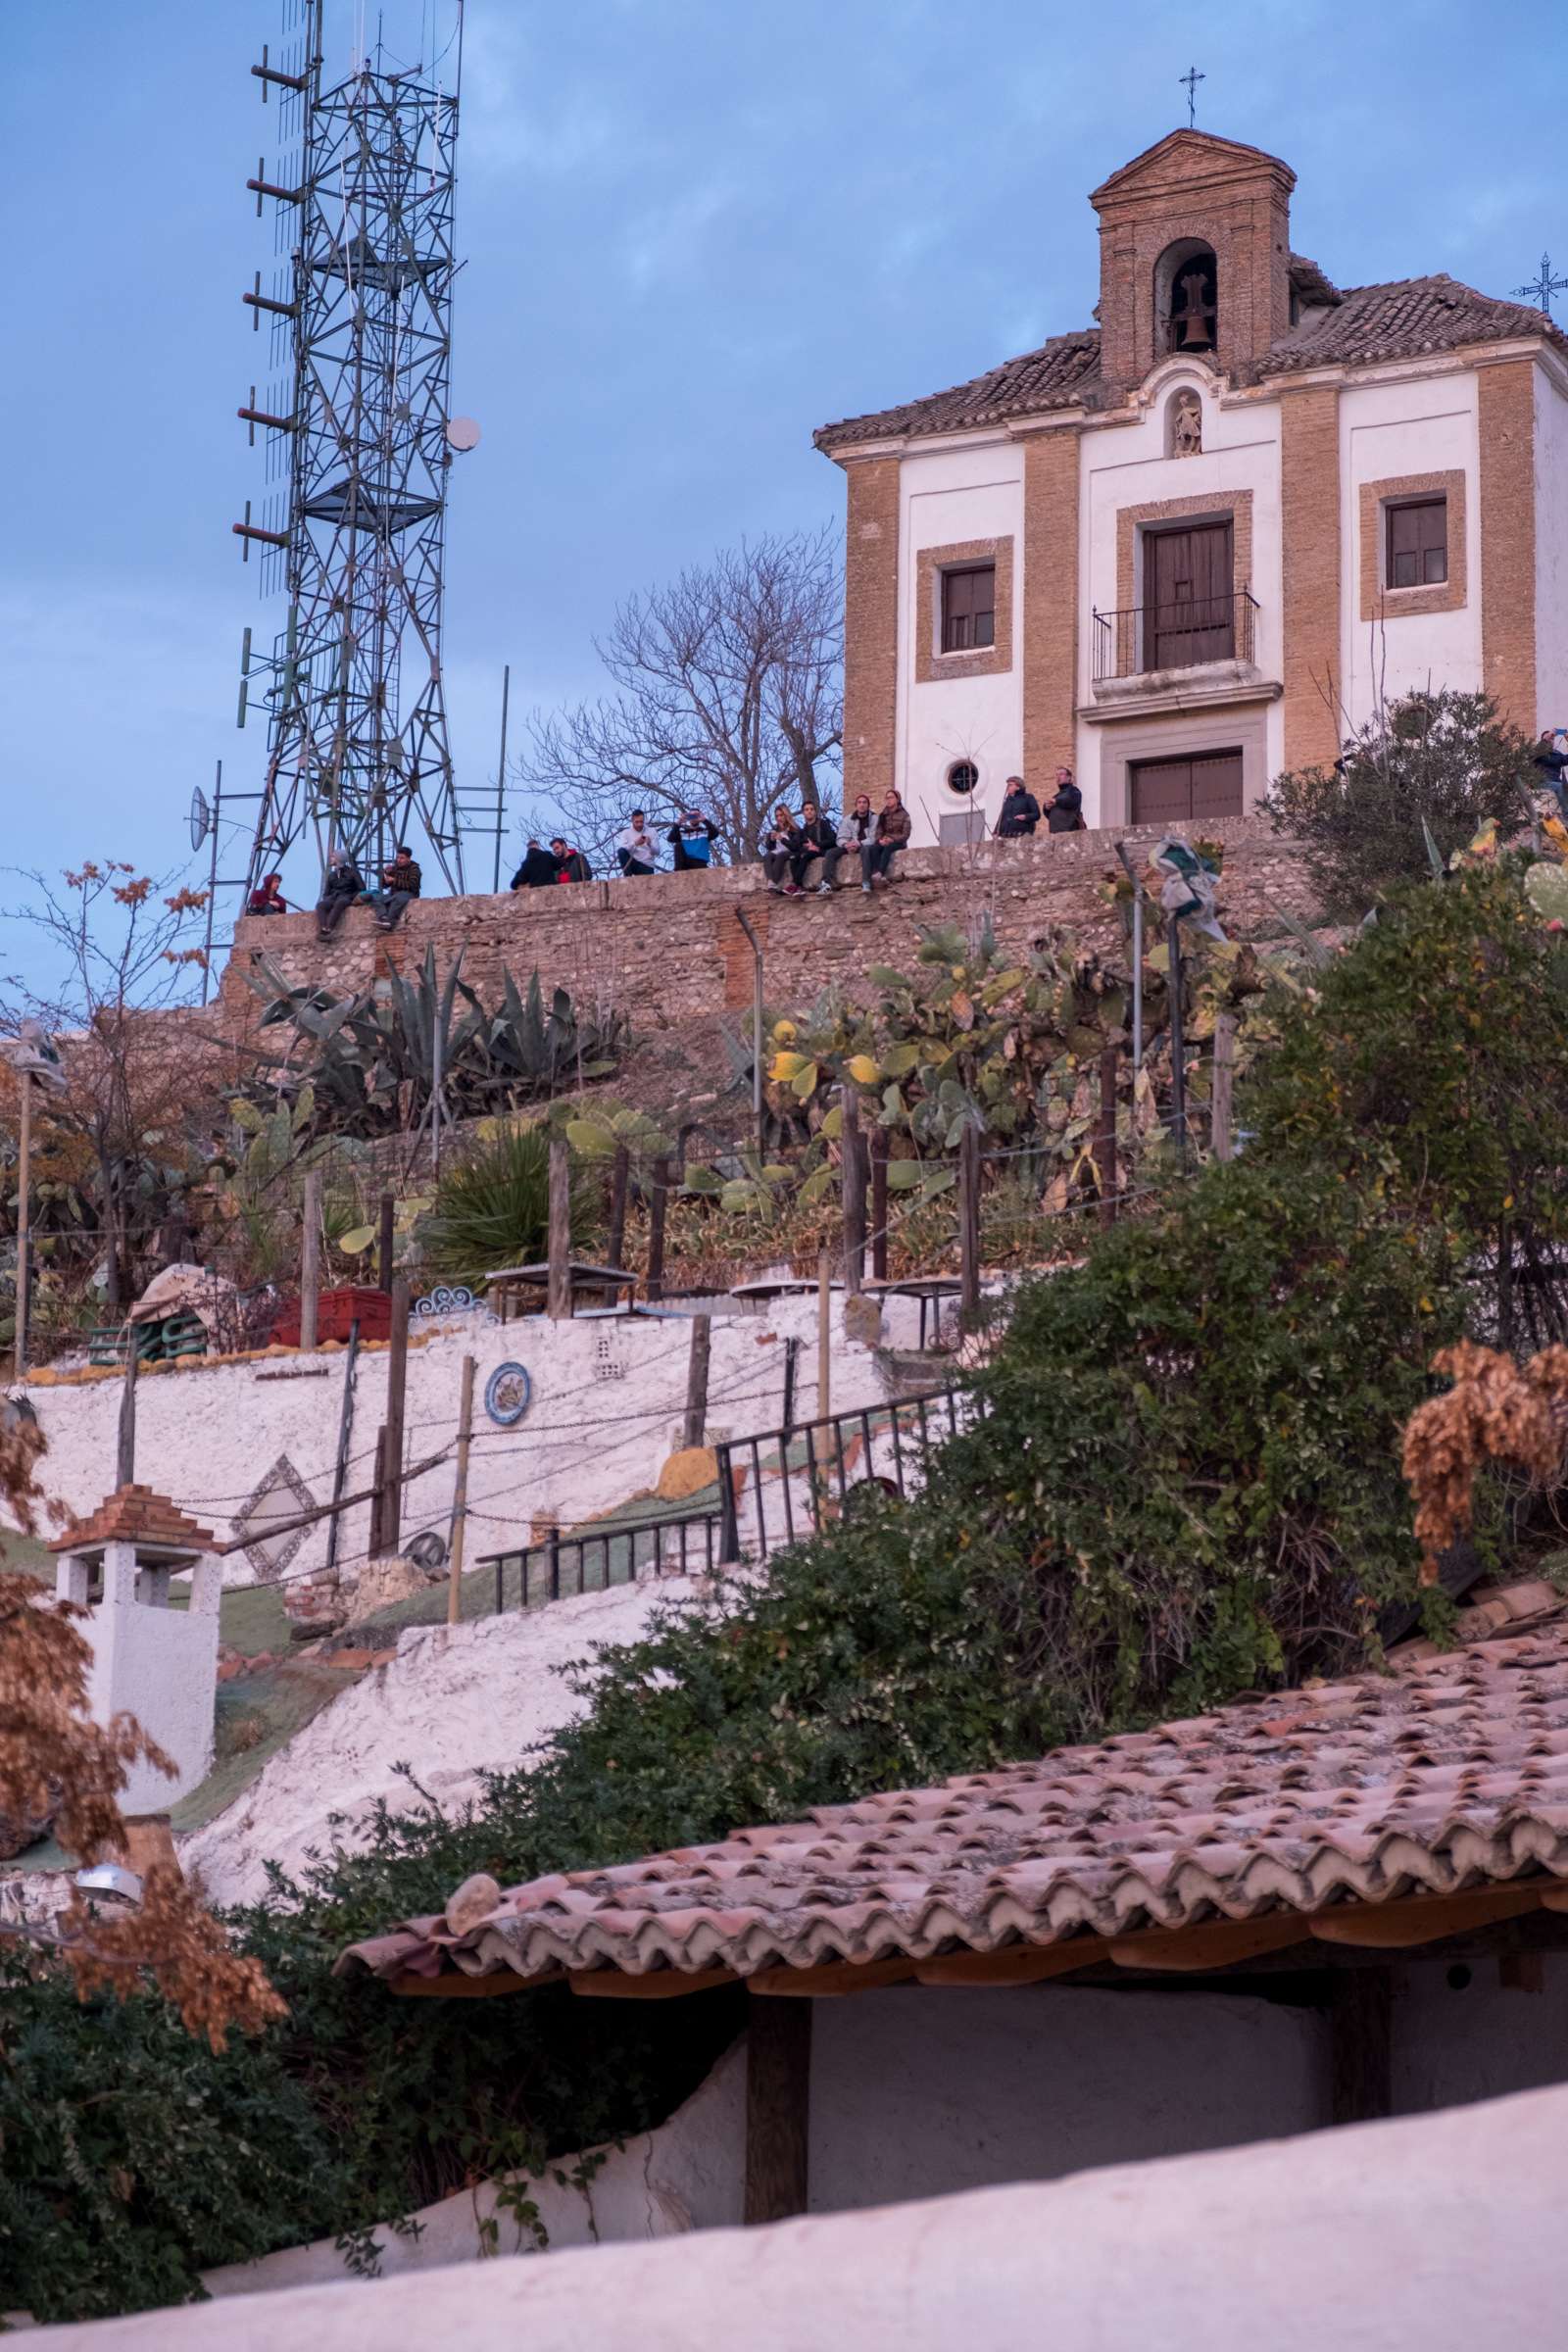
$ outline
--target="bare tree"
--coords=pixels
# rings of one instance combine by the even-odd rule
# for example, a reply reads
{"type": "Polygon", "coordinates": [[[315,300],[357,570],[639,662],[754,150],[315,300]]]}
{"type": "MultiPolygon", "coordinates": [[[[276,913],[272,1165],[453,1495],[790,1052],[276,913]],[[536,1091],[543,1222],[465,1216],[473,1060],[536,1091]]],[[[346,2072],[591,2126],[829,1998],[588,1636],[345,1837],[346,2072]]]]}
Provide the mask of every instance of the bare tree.
{"type": "Polygon", "coordinates": [[[634,595],[618,609],[609,635],[595,644],[616,692],[558,713],[535,712],[528,723],[528,748],[515,764],[518,781],[537,798],[540,835],[564,830],[579,848],[602,856],[632,808],[642,807],[661,831],[691,806],[710,816],[730,859],[755,858],[765,818],[780,796],[835,800],[842,722],[843,584],[834,532],[746,541],[665,587],[634,595]]]}

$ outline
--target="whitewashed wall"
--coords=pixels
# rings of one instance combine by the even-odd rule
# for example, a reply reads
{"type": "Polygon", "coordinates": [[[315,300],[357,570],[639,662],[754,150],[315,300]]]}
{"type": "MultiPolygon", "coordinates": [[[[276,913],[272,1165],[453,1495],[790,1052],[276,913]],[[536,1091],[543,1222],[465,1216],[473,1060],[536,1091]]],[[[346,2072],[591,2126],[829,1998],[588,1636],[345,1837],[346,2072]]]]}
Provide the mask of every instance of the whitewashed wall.
{"type": "Polygon", "coordinates": [[[1538,727],[1568,725],[1568,370],[1538,364],[1535,371],[1537,521],[1536,547],[1538,727]]]}
{"type": "MultiPolygon", "coordinates": [[[[469,1487],[468,1557],[514,1545],[539,1516],[568,1525],[652,1489],[668,1454],[681,1444],[692,1329],[690,1318],[494,1322],[484,1315],[464,1328],[444,1327],[408,1354],[406,1464],[450,1446],[456,1435],[463,1355],[477,1357],[475,1438],[469,1487]],[[483,1413],[483,1388],[497,1364],[521,1361],[534,1385],[528,1415],[515,1430],[501,1431],[483,1413]]],[[[299,1508],[330,1501],[346,1363],[342,1351],[165,1372],[138,1382],[136,1475],[226,1541],[262,1478],[285,1456],[310,1497],[299,1508]]],[[[781,1418],[787,1338],[799,1339],[795,1418],[816,1412],[816,1300],[808,1295],[758,1311],[713,1315],[708,1435],[712,1440],[775,1430],[781,1418]]],[[[80,1387],[32,1387],[28,1392],[48,1444],[40,1481],[74,1514],[89,1512],[113,1487],[121,1384],[113,1379],[80,1387]]],[[[385,1350],[360,1355],[347,1494],[371,1484],[375,1431],[384,1417],[388,1359],[385,1350]]],[[[843,1338],[841,1294],[835,1293],[831,1407],[845,1411],[880,1401],[884,1389],[873,1349],[843,1338]]],[[[448,1526],[456,1472],[451,1458],[405,1489],[404,1536],[448,1526]]],[[[368,1550],[369,1504],[344,1514],[338,1564],[356,1564],[368,1550]]],[[[310,1531],[281,1573],[296,1577],[325,1563],[325,1521],[310,1531]]],[[[903,1298],[888,1304],[884,1332],[897,1346],[914,1345],[917,1308],[903,1298]]],[[[227,1557],[227,1582],[251,1584],[257,1573],[244,1551],[227,1557]]]]}
{"type": "Polygon", "coordinates": [[[1345,386],[1340,399],[1342,575],[1342,676],[1352,729],[1371,721],[1380,694],[1390,702],[1428,685],[1475,691],[1483,684],[1478,412],[1477,375],[1450,368],[1395,381],[1345,386]],[[1466,472],[1467,600],[1455,612],[1395,617],[1375,626],[1360,617],[1360,485],[1366,482],[1456,468],[1466,472]]]}
{"type": "Polygon", "coordinates": [[[1022,767],[1023,458],[1019,445],[998,436],[907,455],[901,466],[901,527],[896,775],[913,820],[912,843],[931,844],[939,839],[939,818],[978,807],[990,825],[1001,806],[1006,775],[1022,767]],[[918,556],[922,549],[1009,536],[1013,539],[1012,663],[1007,671],[976,677],[916,682],[916,650],[932,623],[918,594],[918,556]],[[980,772],[980,790],[967,801],[945,788],[946,772],[956,760],[971,760],[980,772]]]}

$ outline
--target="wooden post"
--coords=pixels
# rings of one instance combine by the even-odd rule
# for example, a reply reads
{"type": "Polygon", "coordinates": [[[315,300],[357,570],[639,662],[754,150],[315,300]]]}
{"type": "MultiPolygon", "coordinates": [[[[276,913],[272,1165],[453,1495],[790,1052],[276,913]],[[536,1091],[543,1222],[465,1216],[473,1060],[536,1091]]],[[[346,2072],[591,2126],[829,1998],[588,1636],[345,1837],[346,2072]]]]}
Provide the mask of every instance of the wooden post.
{"type": "Polygon", "coordinates": [[[386,1557],[397,1553],[400,1542],[409,1312],[409,1288],[406,1278],[400,1275],[393,1280],[389,1350],[381,1521],[382,1551],[386,1557]]]}
{"type": "Polygon", "coordinates": [[[889,1197],[888,1174],[889,1141],[888,1131],[879,1125],[871,1133],[871,1261],[873,1278],[885,1282],[888,1274],[888,1206],[889,1197]]]}
{"type": "Polygon", "coordinates": [[[1116,1111],[1119,1059],[1117,1048],[1111,1044],[1102,1050],[1100,1062],[1100,1120],[1095,1145],[1095,1154],[1100,1190],[1100,1220],[1103,1225],[1113,1222],[1117,1212],[1117,1171],[1116,1111]]]}
{"type": "Polygon", "coordinates": [[[318,1323],[322,1182],[320,1168],[314,1168],[306,1173],[304,1189],[300,1291],[300,1348],[305,1351],[314,1350],[318,1344],[318,1323]]]}
{"type": "Polygon", "coordinates": [[[1393,2113],[1393,1971],[1384,1965],[1340,1969],[1334,2001],[1329,2013],[1330,2050],[1330,2120],[1334,2125],[1378,2120],[1393,2113]]]}
{"type": "Polygon", "coordinates": [[[463,1359],[455,1491],[450,1546],[450,1575],[447,1620],[449,1626],[458,1624],[461,1612],[461,1590],[465,1547],[469,1457],[476,1360],[471,1354],[463,1359]]]}
{"type": "Polygon", "coordinates": [[[831,1411],[831,1285],[832,1253],[825,1249],[820,1252],[818,1272],[818,1353],[816,1418],[825,1419],[831,1411]]]}
{"type": "Polygon", "coordinates": [[[666,1156],[654,1161],[650,1199],[650,1225],[646,1292],[649,1301],[659,1300],[662,1295],[666,1205],[671,1164],[666,1156]]]}
{"type": "Polygon", "coordinates": [[[569,1147],[564,1135],[552,1134],[549,1144],[549,1198],[547,1313],[551,1320],[568,1319],[572,1311],[572,1289],[570,1267],[570,1169],[569,1147]]]}
{"type": "MultiPolygon", "coordinates": [[[[360,1322],[357,1316],[351,1322],[347,1351],[344,1360],[344,1376],[325,1565],[328,1577],[335,1575],[341,1522],[340,1511],[345,1484],[353,1425],[356,1377],[360,1339],[360,1322]]],[[[377,1546],[374,1540],[376,1512],[372,1501],[369,1556],[377,1556],[377,1546]]],[[[374,1475],[379,1486],[380,1464],[377,1454],[374,1475]]]]}
{"type": "MultiPolygon", "coordinates": [[[[384,1422],[378,1426],[374,1442],[372,1474],[373,1486],[369,1511],[368,1554],[372,1559],[385,1556],[386,1547],[383,1541],[383,1523],[386,1484],[386,1447],[387,1430],[384,1422]]],[[[334,1512],[331,1531],[335,1539],[339,1520],[334,1512]]]]}
{"type": "Polygon", "coordinates": [[[609,1265],[617,1269],[622,1266],[630,1167],[630,1152],[627,1145],[619,1144],[615,1149],[611,1181],[607,1249],[609,1265]]]}
{"type": "Polygon", "coordinates": [[[841,1169],[843,1203],[844,1275],[847,1295],[858,1295],[863,1280],[865,1234],[865,1176],[858,1096],[852,1084],[840,1087],[841,1122],[841,1169]]]}
{"type": "Polygon", "coordinates": [[[15,1376],[20,1380],[24,1376],[27,1352],[27,1330],[30,1281],[29,1247],[29,1215],[32,1079],[29,1073],[19,1071],[20,1101],[19,1182],[17,1243],[17,1298],[15,1340],[15,1376]]]}
{"type": "Polygon", "coordinates": [[[1181,1159],[1186,1159],[1188,1139],[1183,1010],[1183,980],[1179,918],[1172,913],[1168,926],[1168,991],[1172,1075],[1172,1134],[1181,1159]]]}
{"type": "Polygon", "coordinates": [[[378,1262],[377,1285],[384,1293],[391,1294],[393,1287],[394,1224],[395,1200],[392,1195],[384,1193],[380,1198],[378,1227],[378,1262]]]}
{"type": "Polygon", "coordinates": [[[753,1995],[748,2004],[746,2147],[743,2220],[747,2225],[770,2223],[805,2213],[808,2204],[810,2049],[813,2003],[809,1998],[753,1995]]]}
{"type": "Polygon", "coordinates": [[[965,1319],[977,1312],[980,1302],[980,1196],[981,1162],[979,1130],[971,1125],[964,1128],[959,1145],[958,1187],[960,1254],[960,1313],[965,1319]]]}
{"type": "Polygon", "coordinates": [[[126,1324],[126,1349],[118,1433],[116,1489],[130,1484],[134,1477],[136,1414],[136,1389],[139,1358],[139,1333],[135,1324],[126,1324]]]}
{"type": "Polygon", "coordinates": [[[710,1348],[710,1315],[701,1314],[693,1318],[683,1443],[686,1447],[700,1447],[704,1443],[709,1387],[710,1348]]]}
{"type": "Polygon", "coordinates": [[[1234,1011],[1224,1010],[1217,1014],[1213,1046],[1212,1080],[1211,1144],[1214,1158],[1228,1162],[1233,1156],[1233,1096],[1237,1047],[1238,1017],[1234,1011]]]}

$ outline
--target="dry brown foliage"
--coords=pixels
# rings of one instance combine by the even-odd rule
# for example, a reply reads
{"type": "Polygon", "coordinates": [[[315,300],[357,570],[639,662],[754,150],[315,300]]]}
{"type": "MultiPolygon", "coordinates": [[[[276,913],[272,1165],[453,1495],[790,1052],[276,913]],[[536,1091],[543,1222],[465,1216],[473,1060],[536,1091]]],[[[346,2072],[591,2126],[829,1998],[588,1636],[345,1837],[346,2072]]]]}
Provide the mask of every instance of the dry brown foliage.
{"type": "MultiPolygon", "coordinates": [[[[105,1729],[88,1712],[89,1646],[74,1621],[82,1611],[58,1600],[29,1577],[13,1577],[0,1586],[0,1812],[24,1821],[52,1813],[60,1841],[82,1865],[124,1857],[128,1833],[118,1802],[129,1765],[142,1760],[169,1771],[169,1761],[130,1716],[121,1714],[105,1729]]],[[[254,2032],[286,2013],[258,1961],[237,1953],[175,1868],[156,1865],[145,1876],[140,1904],[110,1917],[96,1911],[79,1891],[50,1925],[0,1918],[0,1932],[25,1937],[71,1969],[82,1996],[107,1986],[122,1997],[150,1975],[166,1997],[178,2006],[184,2027],[221,2050],[228,2027],[254,2032]]],[[[41,1497],[33,1477],[42,1435],[24,1423],[0,1431],[0,1492],[25,1525],[33,1525],[41,1497]]]]}
{"type": "Polygon", "coordinates": [[[1422,1583],[1431,1585],[1439,1578],[1439,1558],[1472,1524],[1474,1476],[1488,1462],[1509,1464],[1544,1482],[1557,1474],[1563,1455],[1563,1433],[1555,1408],[1568,1404],[1568,1347],[1548,1346],[1521,1366],[1506,1354],[1466,1341],[1436,1354],[1432,1368],[1451,1380],[1449,1392],[1419,1406],[1405,1427],[1401,1467],[1416,1500],[1414,1531],[1423,1549],[1422,1583]]]}

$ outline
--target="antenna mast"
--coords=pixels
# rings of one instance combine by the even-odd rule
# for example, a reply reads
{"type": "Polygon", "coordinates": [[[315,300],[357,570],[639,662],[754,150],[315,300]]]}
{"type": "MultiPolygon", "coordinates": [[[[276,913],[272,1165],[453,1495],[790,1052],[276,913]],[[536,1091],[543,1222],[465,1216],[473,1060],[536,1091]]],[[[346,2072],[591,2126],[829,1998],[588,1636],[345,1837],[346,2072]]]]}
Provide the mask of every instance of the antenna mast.
{"type": "Polygon", "coordinates": [[[259,700],[270,728],[265,786],[249,862],[249,888],[309,833],[321,859],[337,845],[378,869],[401,838],[426,842],[451,889],[464,889],[462,842],[444,700],[441,646],[446,491],[455,449],[472,447],[477,429],[449,416],[458,93],[437,87],[434,67],[388,72],[380,46],[332,86],[323,83],[323,0],[283,0],[282,54],[251,68],[265,102],[278,105],[278,160],[269,177],[264,157],[248,186],[274,209],[277,263],[267,294],[260,274],[245,296],[257,332],[269,320],[274,385],[263,406],[254,388],[238,416],[264,436],[268,484],[262,518],[234,524],[246,555],[261,550],[263,594],[284,590],[288,613],[268,659],[245,632],[238,724],[259,700]]]}

